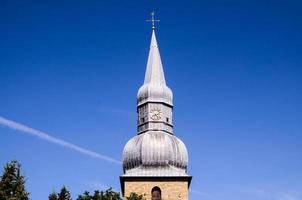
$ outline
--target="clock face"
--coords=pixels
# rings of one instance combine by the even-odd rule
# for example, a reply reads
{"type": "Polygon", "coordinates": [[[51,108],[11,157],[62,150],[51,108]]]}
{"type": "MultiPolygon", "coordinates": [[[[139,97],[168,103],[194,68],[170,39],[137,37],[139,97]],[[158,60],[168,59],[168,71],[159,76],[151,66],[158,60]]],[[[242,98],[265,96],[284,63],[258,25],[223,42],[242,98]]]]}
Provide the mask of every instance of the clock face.
{"type": "Polygon", "coordinates": [[[154,108],[152,109],[151,109],[150,113],[150,117],[151,119],[156,121],[161,119],[161,115],[162,113],[160,109],[158,108],[154,108]]]}

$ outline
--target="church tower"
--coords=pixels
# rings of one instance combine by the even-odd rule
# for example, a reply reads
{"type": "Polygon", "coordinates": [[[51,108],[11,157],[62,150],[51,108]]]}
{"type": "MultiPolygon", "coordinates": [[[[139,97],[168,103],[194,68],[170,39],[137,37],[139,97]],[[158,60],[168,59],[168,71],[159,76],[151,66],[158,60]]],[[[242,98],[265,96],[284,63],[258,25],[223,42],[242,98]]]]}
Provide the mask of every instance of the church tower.
{"type": "Polygon", "coordinates": [[[152,14],[152,34],[149,54],[145,76],[144,83],[138,91],[137,98],[137,111],[138,115],[137,122],[137,135],[128,141],[124,148],[123,155],[123,168],[124,174],[120,177],[122,192],[124,197],[128,197],[132,191],[138,194],[145,195],[146,200],[188,200],[188,191],[190,183],[192,177],[187,174],[188,156],[187,150],[185,144],[173,134],[173,94],[170,88],[166,84],[162,63],[155,34],[154,19],[152,14]]]}

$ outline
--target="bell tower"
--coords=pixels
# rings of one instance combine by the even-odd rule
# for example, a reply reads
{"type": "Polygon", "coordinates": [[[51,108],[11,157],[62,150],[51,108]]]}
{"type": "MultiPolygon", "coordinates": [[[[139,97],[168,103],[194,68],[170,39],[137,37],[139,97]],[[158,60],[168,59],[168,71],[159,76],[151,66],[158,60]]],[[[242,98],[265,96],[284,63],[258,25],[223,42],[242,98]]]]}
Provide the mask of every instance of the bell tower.
{"type": "Polygon", "coordinates": [[[137,112],[138,116],[137,123],[137,135],[128,141],[124,148],[123,155],[123,174],[120,178],[123,197],[128,197],[132,192],[144,195],[147,200],[188,200],[188,190],[192,177],[187,174],[188,158],[188,153],[185,144],[178,138],[174,135],[173,128],[173,95],[172,91],[166,84],[165,77],[155,33],[155,25],[154,12],[151,14],[152,30],[151,42],[144,82],[138,91],[137,98],[137,112]]]}

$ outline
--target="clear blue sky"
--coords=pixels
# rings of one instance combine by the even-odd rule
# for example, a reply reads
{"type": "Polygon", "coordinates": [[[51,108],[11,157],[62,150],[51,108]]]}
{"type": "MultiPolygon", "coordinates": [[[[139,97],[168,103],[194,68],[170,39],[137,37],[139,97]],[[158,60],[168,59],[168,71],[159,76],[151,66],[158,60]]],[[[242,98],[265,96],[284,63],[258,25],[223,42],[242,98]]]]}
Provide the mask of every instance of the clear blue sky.
{"type": "MultiPolygon", "coordinates": [[[[153,8],[161,21],[158,26],[157,37],[168,84],[174,92],[174,105],[175,133],[186,143],[189,153],[189,173],[194,177],[191,186],[190,200],[302,200],[302,23],[302,2],[297,1],[123,1],[12,1],[0,1],[0,116],[42,131],[77,145],[120,160],[125,143],[136,134],[136,93],[143,81],[152,28],[145,22],[153,8]]],[[[64,183],[70,190],[74,197],[86,190],[102,189],[110,186],[119,191],[119,177],[122,173],[122,167],[117,164],[93,158],[0,125],[0,166],[13,159],[19,160],[23,167],[23,172],[27,179],[27,188],[33,200],[44,200],[54,190],[58,191],[64,183]]]]}

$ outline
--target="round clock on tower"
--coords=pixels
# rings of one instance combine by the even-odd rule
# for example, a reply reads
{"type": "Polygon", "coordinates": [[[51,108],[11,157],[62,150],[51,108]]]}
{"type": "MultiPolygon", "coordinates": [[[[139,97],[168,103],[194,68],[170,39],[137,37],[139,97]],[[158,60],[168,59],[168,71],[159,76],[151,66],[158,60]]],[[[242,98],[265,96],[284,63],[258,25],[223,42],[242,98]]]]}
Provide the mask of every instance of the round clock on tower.
{"type": "Polygon", "coordinates": [[[150,113],[150,118],[155,121],[157,121],[161,119],[161,113],[162,113],[160,109],[159,108],[155,108],[151,110],[150,113]]]}

